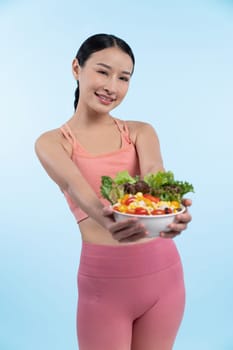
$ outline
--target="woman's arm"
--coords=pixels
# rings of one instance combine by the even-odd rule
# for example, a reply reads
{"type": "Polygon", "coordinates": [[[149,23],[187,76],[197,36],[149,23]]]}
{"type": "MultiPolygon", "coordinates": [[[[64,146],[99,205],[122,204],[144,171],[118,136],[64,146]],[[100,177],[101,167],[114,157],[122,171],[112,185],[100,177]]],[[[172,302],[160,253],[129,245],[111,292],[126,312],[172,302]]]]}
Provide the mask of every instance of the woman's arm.
{"type": "Polygon", "coordinates": [[[77,167],[70,158],[70,157],[62,142],[62,136],[59,130],[55,130],[42,134],[37,140],[35,144],[35,151],[42,165],[52,180],[60,187],[62,191],[66,191],[77,205],[98,223],[110,232],[115,239],[121,241],[135,240],[140,238],[145,237],[145,228],[139,223],[137,219],[132,219],[121,222],[115,222],[112,214],[108,212],[86,180],[82,175],[77,167]]]}
{"type": "MultiPolygon", "coordinates": [[[[135,144],[137,149],[142,178],[149,173],[155,173],[164,170],[159,141],[158,137],[155,131],[151,125],[146,123],[140,123],[139,127],[137,127],[136,140],[135,144]]],[[[176,236],[186,229],[188,224],[192,219],[190,214],[187,209],[187,207],[191,206],[192,204],[191,200],[185,198],[182,203],[186,206],[186,211],[182,214],[176,216],[176,221],[169,226],[171,231],[167,233],[161,233],[161,236],[167,238],[172,238],[176,236]]]]}
{"type": "Polygon", "coordinates": [[[147,123],[141,122],[137,123],[135,139],[135,144],[137,151],[139,159],[140,169],[142,179],[146,174],[151,173],[155,173],[164,170],[163,162],[161,154],[160,145],[158,137],[156,132],[151,125],[147,123]]]}
{"type": "MultiPolygon", "coordinates": [[[[66,191],[75,202],[79,206],[90,216],[101,224],[102,211],[104,206],[100,201],[95,193],[82,175],[77,167],[70,158],[62,142],[62,136],[58,130],[54,130],[43,134],[37,140],[35,144],[35,151],[43,167],[54,182],[60,187],[62,191],[66,191]]],[[[104,222],[105,226],[106,222],[104,222]]]]}

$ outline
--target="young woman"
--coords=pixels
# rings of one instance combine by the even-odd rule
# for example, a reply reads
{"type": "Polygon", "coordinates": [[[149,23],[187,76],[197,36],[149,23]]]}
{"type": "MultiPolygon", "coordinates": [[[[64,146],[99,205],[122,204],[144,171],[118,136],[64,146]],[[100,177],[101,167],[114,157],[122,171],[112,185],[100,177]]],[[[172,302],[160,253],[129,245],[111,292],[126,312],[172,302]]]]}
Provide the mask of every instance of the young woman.
{"type": "MultiPolygon", "coordinates": [[[[39,159],[48,174],[61,189],[77,222],[82,238],[82,248],[78,276],[78,292],[77,327],[79,350],[171,350],[183,315],[185,298],[182,266],[173,238],[184,230],[191,219],[188,210],[177,216],[177,221],[170,225],[170,233],[161,233],[159,238],[148,238],[145,228],[135,219],[129,219],[122,222],[115,222],[108,203],[100,195],[101,175],[114,177],[118,171],[126,170],[133,176],[138,175],[142,177],[146,174],[164,170],[157,134],[150,124],[138,121],[124,121],[114,117],[109,113],[120,104],[127,93],[135,62],[133,52],[126,42],[114,35],[98,34],[90,37],[82,44],[72,64],[73,75],[77,82],[74,105],[75,109],[73,116],[61,127],[44,133],[36,141],[35,148],[39,159]]],[[[191,205],[191,201],[187,199],[183,203],[186,207],[191,205]]]]}

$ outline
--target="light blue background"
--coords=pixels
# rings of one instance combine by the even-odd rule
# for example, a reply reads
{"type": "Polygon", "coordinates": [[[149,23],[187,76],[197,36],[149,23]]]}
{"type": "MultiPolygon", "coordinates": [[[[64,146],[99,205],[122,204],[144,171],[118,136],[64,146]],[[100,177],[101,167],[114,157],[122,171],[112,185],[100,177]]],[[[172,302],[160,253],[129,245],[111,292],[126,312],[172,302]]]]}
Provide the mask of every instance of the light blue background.
{"type": "Polygon", "coordinates": [[[59,126],[70,117],[73,111],[73,97],[75,85],[71,72],[71,62],[81,42],[92,34],[100,32],[113,33],[125,39],[133,48],[136,58],[135,72],[127,98],[113,114],[119,118],[145,120],[153,124],[159,134],[165,167],[175,173],[176,177],[194,183],[196,193],[190,197],[194,200],[191,212],[194,218],[188,230],[176,239],[184,265],[187,293],[187,303],[184,319],[173,350],[233,350],[232,247],[233,243],[232,214],[233,187],[232,182],[232,157],[233,147],[231,122],[233,111],[233,1],[215,0],[159,1],[155,0],[139,2],[121,0],[110,2],[105,0],[67,1],[52,0],[30,1],[0,1],[0,104],[1,156],[0,289],[0,350],[68,350],[77,349],[75,319],[77,294],[76,277],[80,251],[80,237],[74,220],[60,192],[41,167],[34,154],[34,141],[44,131],[59,126]]]}

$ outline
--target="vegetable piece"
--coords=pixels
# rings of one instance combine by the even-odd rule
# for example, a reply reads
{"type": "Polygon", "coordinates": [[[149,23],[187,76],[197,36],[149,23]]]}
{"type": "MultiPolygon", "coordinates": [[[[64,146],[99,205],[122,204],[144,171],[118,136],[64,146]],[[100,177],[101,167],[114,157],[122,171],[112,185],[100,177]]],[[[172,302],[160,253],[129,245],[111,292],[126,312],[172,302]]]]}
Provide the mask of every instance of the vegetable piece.
{"type": "Polygon", "coordinates": [[[136,197],[134,196],[130,196],[132,197],[128,197],[124,202],[125,205],[129,205],[130,203],[134,202],[136,197]]]}
{"type": "Polygon", "coordinates": [[[145,198],[150,200],[152,202],[157,203],[161,200],[160,199],[159,197],[152,196],[151,194],[147,193],[148,194],[144,194],[144,196],[145,198]]]}
{"type": "Polygon", "coordinates": [[[171,214],[172,213],[172,209],[167,207],[164,209],[164,214],[171,214]]]}
{"type": "Polygon", "coordinates": [[[150,186],[143,180],[139,180],[134,183],[130,183],[128,182],[124,184],[124,190],[126,193],[135,194],[138,192],[146,193],[150,192],[150,186]]]}
{"type": "Polygon", "coordinates": [[[135,214],[135,209],[129,209],[129,207],[126,211],[127,214],[135,214]]]}
{"type": "Polygon", "coordinates": [[[156,209],[152,211],[151,214],[154,215],[164,215],[165,214],[165,210],[160,209],[156,209]]]}
{"type": "Polygon", "coordinates": [[[117,185],[111,177],[107,176],[102,176],[101,188],[100,189],[102,197],[105,198],[112,204],[116,203],[118,199],[124,196],[124,187],[121,183],[121,185],[117,185]]]}
{"type": "Polygon", "coordinates": [[[135,214],[140,215],[149,215],[148,211],[146,211],[148,210],[142,207],[136,207],[134,211],[135,214]]]}
{"type": "Polygon", "coordinates": [[[129,175],[128,171],[120,171],[122,172],[118,172],[114,179],[114,181],[117,185],[122,184],[128,183],[133,184],[137,181],[137,178],[134,178],[129,175]]]}
{"type": "Polygon", "coordinates": [[[134,186],[135,186],[136,193],[137,192],[142,192],[144,194],[150,192],[150,187],[144,180],[140,180],[136,182],[134,186]]]}
{"type": "Polygon", "coordinates": [[[113,179],[111,177],[107,176],[102,176],[101,193],[101,195],[108,200],[113,204],[114,204],[113,200],[110,198],[110,194],[112,189],[113,183],[113,179]]]}
{"type": "Polygon", "coordinates": [[[170,171],[164,172],[160,171],[156,173],[152,173],[145,175],[144,180],[151,188],[156,189],[154,188],[159,188],[164,185],[167,184],[172,184],[174,181],[174,176],[172,172],[170,171]]]}

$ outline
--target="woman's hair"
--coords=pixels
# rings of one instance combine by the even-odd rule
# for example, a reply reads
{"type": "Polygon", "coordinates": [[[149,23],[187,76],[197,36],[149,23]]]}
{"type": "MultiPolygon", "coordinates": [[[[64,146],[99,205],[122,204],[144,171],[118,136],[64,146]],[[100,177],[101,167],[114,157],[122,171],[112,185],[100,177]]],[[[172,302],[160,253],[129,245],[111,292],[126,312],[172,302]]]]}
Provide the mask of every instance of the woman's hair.
{"type": "MultiPolygon", "coordinates": [[[[135,61],[134,55],[132,51],[132,50],[128,44],[123,40],[113,35],[109,34],[96,34],[86,39],[80,47],[76,55],[76,59],[78,60],[80,66],[83,67],[90,56],[94,53],[101,50],[112,47],[117,47],[130,56],[132,60],[134,67],[135,61]]],[[[78,102],[79,98],[79,84],[77,81],[77,87],[75,91],[75,96],[74,107],[76,110],[78,102]]]]}

